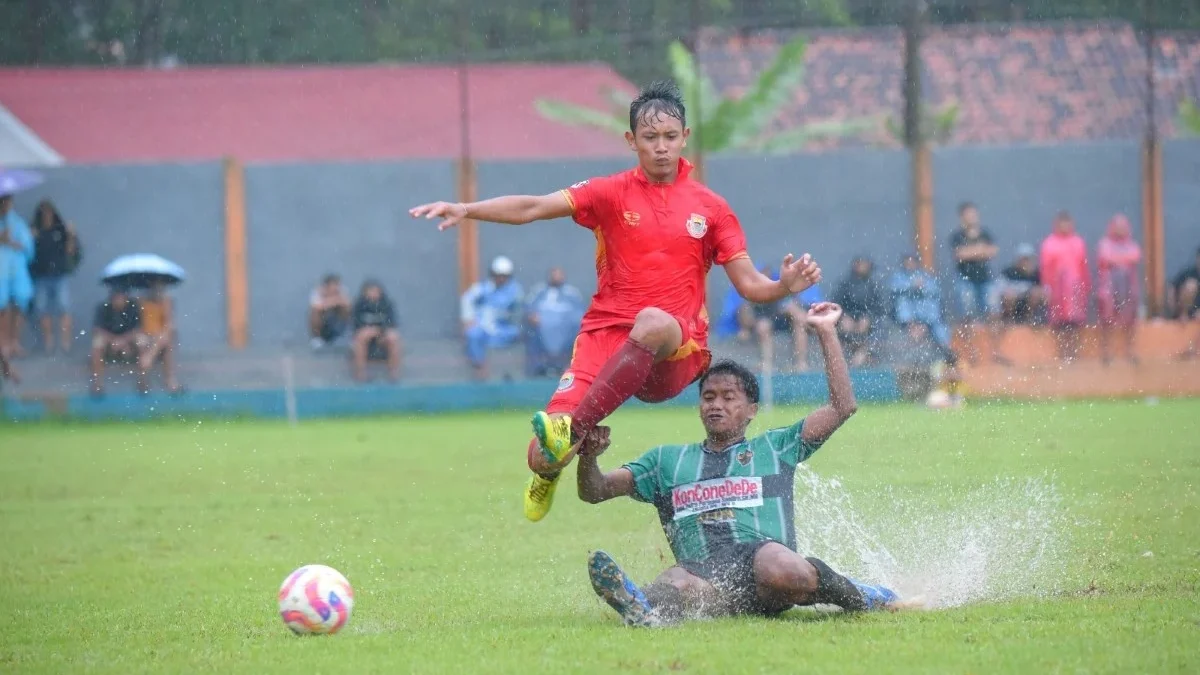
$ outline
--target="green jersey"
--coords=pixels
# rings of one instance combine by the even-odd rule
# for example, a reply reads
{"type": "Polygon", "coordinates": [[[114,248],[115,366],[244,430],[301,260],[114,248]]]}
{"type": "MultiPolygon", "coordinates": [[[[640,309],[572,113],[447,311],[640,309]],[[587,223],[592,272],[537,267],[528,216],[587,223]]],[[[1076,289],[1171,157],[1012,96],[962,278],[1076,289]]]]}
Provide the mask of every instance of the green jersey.
{"type": "Polygon", "coordinates": [[[656,447],[625,467],[632,472],[635,482],[635,499],[655,505],[663,529],[677,561],[703,561],[725,544],[773,540],[796,550],[793,506],[795,467],[814,453],[820,445],[807,443],[800,438],[804,420],[791,426],[772,430],[718,452],[708,452],[702,443],[656,447]]]}

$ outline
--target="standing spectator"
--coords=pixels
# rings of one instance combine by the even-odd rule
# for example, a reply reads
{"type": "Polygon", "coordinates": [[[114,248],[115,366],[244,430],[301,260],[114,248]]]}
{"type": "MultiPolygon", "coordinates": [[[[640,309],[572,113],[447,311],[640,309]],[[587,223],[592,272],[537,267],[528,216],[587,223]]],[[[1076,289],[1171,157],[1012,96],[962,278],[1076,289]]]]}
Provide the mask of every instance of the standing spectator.
{"type": "MultiPolygon", "coordinates": [[[[993,297],[993,274],[991,264],[998,250],[990,233],[981,226],[978,208],[970,202],[964,202],[958,208],[960,227],[952,236],[951,241],[958,279],[956,285],[966,325],[972,326],[985,321],[988,325],[988,333],[992,359],[997,362],[1008,363],[997,353],[1000,339],[997,311],[990,302],[993,297]]],[[[978,355],[973,349],[968,352],[969,361],[978,361],[978,355]]]]}
{"type": "Polygon", "coordinates": [[[1056,339],[1060,359],[1068,363],[1079,355],[1079,332],[1087,320],[1091,281],[1087,258],[1087,246],[1083,239],[1076,233],[1073,219],[1067,211],[1061,211],[1055,216],[1052,233],[1042,242],[1040,261],[1040,272],[1042,283],[1047,289],[1049,322],[1056,339]]]}
{"type": "Polygon", "coordinates": [[[147,345],[141,329],[141,313],[139,304],[123,288],[115,287],[110,290],[109,298],[98,305],[94,319],[91,355],[91,394],[99,396],[104,393],[103,374],[106,361],[113,360],[137,365],[137,388],[140,393],[148,393],[146,374],[139,357],[147,345]]]}
{"type": "Polygon", "coordinates": [[[399,379],[403,348],[398,328],[398,321],[394,305],[379,283],[367,280],[364,285],[353,307],[354,332],[352,345],[353,377],[360,382],[366,380],[366,367],[368,359],[382,358],[387,362],[390,380],[394,382],[399,379]]]}
{"type": "Polygon", "coordinates": [[[557,376],[564,372],[569,364],[574,341],[579,332],[586,302],[581,292],[573,286],[566,283],[566,273],[560,266],[550,269],[547,282],[537,286],[531,291],[527,307],[527,319],[530,330],[527,342],[528,346],[526,368],[528,376],[539,377],[551,374],[557,376]]]}
{"type": "Polygon", "coordinates": [[[38,205],[33,216],[34,257],[29,267],[34,289],[34,309],[39,319],[44,352],[50,356],[55,350],[54,318],[58,319],[58,342],[63,353],[69,353],[73,341],[71,316],[69,310],[68,278],[77,268],[83,255],[73,224],[65,222],[50,200],[43,200],[38,205]]]}
{"type": "Polygon", "coordinates": [[[1137,360],[1133,352],[1133,342],[1140,299],[1139,266],[1142,251],[1132,236],[1130,223],[1124,214],[1116,214],[1109,222],[1107,235],[1099,241],[1097,252],[1098,275],[1097,284],[1097,300],[1101,325],[1101,348],[1103,361],[1107,364],[1111,358],[1110,348],[1111,332],[1120,332],[1127,360],[1136,364],[1137,360]]]}
{"type": "Polygon", "coordinates": [[[11,195],[1,195],[0,200],[0,351],[9,357],[21,355],[22,351],[19,344],[19,318],[28,308],[33,295],[32,281],[29,275],[29,264],[34,256],[34,242],[32,233],[24,220],[15,212],[11,195]]]}
{"type": "Polygon", "coordinates": [[[513,280],[514,264],[507,257],[499,256],[491,262],[489,279],[475,283],[462,296],[460,305],[461,319],[466,340],[466,355],[477,379],[486,377],[486,350],[507,347],[514,343],[521,334],[521,327],[523,291],[519,283],[513,280]]]}
{"type": "Polygon", "coordinates": [[[309,303],[309,318],[310,342],[312,349],[318,350],[335,341],[345,332],[349,323],[351,311],[351,302],[342,287],[340,277],[335,274],[327,274],[321,281],[320,285],[311,292],[309,303]]]}
{"type": "Polygon", "coordinates": [[[1173,280],[1168,289],[1168,306],[1172,316],[1187,322],[1192,316],[1200,316],[1200,249],[1198,249],[1193,264],[1189,267],[1182,269],[1173,280]]]}
{"type": "Polygon", "coordinates": [[[144,345],[138,354],[139,370],[148,374],[156,362],[161,359],[163,377],[168,391],[174,395],[183,391],[176,378],[175,357],[175,346],[177,339],[173,318],[173,303],[163,283],[154,283],[146,297],[137,301],[140,312],[140,329],[144,339],[144,345]]]}
{"type": "Polygon", "coordinates": [[[997,285],[1001,318],[1006,323],[1035,325],[1044,322],[1045,296],[1041,284],[1036,249],[1030,244],[1020,244],[1017,249],[1015,262],[1002,271],[1001,278],[997,285]]]}
{"type": "Polygon", "coordinates": [[[886,299],[878,281],[873,275],[873,262],[868,258],[859,256],[852,261],[850,273],[838,284],[833,296],[833,302],[843,307],[843,316],[838,327],[840,336],[850,354],[850,365],[855,367],[865,365],[871,358],[871,336],[887,313],[886,299]]]}
{"type": "Polygon", "coordinates": [[[920,268],[917,255],[907,253],[902,259],[902,268],[894,273],[891,284],[895,319],[904,328],[915,342],[919,342],[925,332],[931,336],[938,349],[945,353],[950,352],[950,333],[941,311],[941,296],[936,277],[920,268]]]}

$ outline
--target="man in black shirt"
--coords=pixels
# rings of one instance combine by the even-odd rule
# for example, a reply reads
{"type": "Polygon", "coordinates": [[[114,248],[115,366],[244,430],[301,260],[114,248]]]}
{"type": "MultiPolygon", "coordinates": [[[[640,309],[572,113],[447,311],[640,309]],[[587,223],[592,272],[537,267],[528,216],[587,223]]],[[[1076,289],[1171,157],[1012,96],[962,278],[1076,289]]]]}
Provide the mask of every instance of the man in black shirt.
{"type": "Polygon", "coordinates": [[[838,332],[850,355],[850,366],[862,366],[870,359],[870,348],[869,339],[880,322],[887,314],[887,301],[880,283],[873,275],[873,263],[869,258],[859,256],[852,261],[850,274],[841,280],[831,300],[843,308],[843,316],[838,326],[838,332]]]}
{"type": "Polygon", "coordinates": [[[390,299],[377,282],[367,281],[353,307],[352,314],[354,333],[352,345],[354,379],[365,382],[367,358],[383,358],[387,361],[390,380],[398,380],[402,355],[402,345],[397,326],[396,312],[390,299]]]}
{"type": "Polygon", "coordinates": [[[138,391],[143,394],[148,392],[146,373],[141,367],[138,357],[139,351],[147,346],[141,327],[141,312],[138,303],[121,288],[113,288],[108,299],[97,307],[93,324],[91,359],[92,374],[91,391],[94,395],[102,395],[104,387],[102,379],[105,362],[109,360],[130,364],[136,369],[138,391]]]}
{"type": "Polygon", "coordinates": [[[1045,296],[1041,285],[1036,251],[1031,244],[1023,244],[1018,247],[1016,259],[1013,264],[1005,268],[998,283],[1002,319],[1010,323],[1027,324],[1040,324],[1044,322],[1045,296]]]}
{"type": "MultiPolygon", "coordinates": [[[[972,202],[964,202],[959,207],[960,228],[951,236],[951,245],[956,263],[958,280],[957,287],[966,323],[970,324],[988,321],[990,325],[989,334],[993,361],[1006,362],[999,354],[1000,328],[995,321],[999,308],[994,306],[993,279],[991,263],[998,250],[989,232],[981,226],[977,207],[972,202]]],[[[978,353],[968,348],[969,359],[973,362],[978,360],[978,353]]]]}
{"type": "Polygon", "coordinates": [[[1168,304],[1173,316],[1185,321],[1194,316],[1200,316],[1200,250],[1197,250],[1195,260],[1191,266],[1181,270],[1173,280],[1168,290],[1168,304]]]}

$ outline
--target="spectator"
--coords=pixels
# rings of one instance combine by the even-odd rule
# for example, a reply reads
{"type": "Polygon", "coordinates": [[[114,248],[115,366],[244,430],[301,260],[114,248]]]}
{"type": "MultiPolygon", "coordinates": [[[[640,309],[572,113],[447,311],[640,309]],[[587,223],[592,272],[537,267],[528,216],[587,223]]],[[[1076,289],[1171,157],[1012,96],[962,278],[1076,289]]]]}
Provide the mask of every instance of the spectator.
{"type": "Polygon", "coordinates": [[[528,349],[526,366],[527,374],[532,377],[540,377],[552,374],[556,376],[565,371],[569,364],[574,341],[579,332],[586,302],[580,290],[566,283],[566,273],[560,266],[550,269],[547,282],[537,286],[531,291],[527,305],[527,321],[530,329],[527,341],[528,349]]]}
{"type": "Polygon", "coordinates": [[[1045,296],[1040,281],[1036,249],[1031,244],[1021,244],[1017,249],[1016,258],[1013,264],[1004,269],[996,288],[998,294],[1001,317],[1006,323],[1036,325],[1044,322],[1045,296]]]}
{"type": "Polygon", "coordinates": [[[177,336],[173,320],[173,303],[166,291],[165,285],[156,283],[145,297],[138,301],[141,319],[140,325],[144,346],[139,353],[139,370],[147,374],[161,358],[163,378],[168,391],[173,394],[182,393],[182,388],[176,379],[175,358],[175,345],[177,336]]]}
{"type": "MultiPolygon", "coordinates": [[[[986,321],[992,359],[997,362],[1009,363],[997,352],[1001,338],[998,310],[994,305],[992,260],[998,251],[989,232],[981,226],[977,207],[968,201],[958,207],[960,226],[951,237],[951,244],[956,262],[957,279],[956,286],[966,326],[970,326],[986,321]]],[[[978,362],[978,353],[971,347],[967,354],[971,363],[978,362]]],[[[963,335],[970,335],[969,331],[963,335]]]]}
{"type": "MultiPolygon", "coordinates": [[[[820,288],[813,286],[801,293],[772,303],[759,304],[740,302],[737,312],[740,329],[739,334],[743,339],[752,333],[759,346],[763,366],[774,365],[774,336],[779,333],[790,333],[793,344],[793,361],[792,370],[803,371],[808,369],[808,334],[806,317],[807,307],[822,300],[820,288]]],[[[778,272],[765,265],[760,270],[765,276],[778,281],[778,272]]]]}
{"type": "Polygon", "coordinates": [[[1040,258],[1040,272],[1042,283],[1046,287],[1050,328],[1055,335],[1060,359],[1068,363],[1079,355],[1079,331],[1087,321],[1091,281],[1087,258],[1087,246],[1083,239],[1076,233],[1073,219],[1068,212],[1062,211],[1057,214],[1054,220],[1052,233],[1043,241],[1040,258]]]}
{"type": "Polygon", "coordinates": [[[11,195],[0,195],[0,351],[9,357],[20,356],[22,352],[19,343],[19,321],[21,314],[27,310],[34,294],[28,267],[34,256],[34,240],[28,225],[14,210],[11,195]]]}
{"type": "Polygon", "coordinates": [[[486,377],[486,350],[507,347],[514,343],[521,334],[521,323],[523,291],[519,283],[512,279],[514,266],[511,260],[503,256],[499,256],[491,262],[489,279],[475,283],[462,296],[460,305],[461,319],[466,340],[466,355],[477,379],[486,377]]]}
{"type": "Polygon", "coordinates": [[[139,304],[121,287],[113,287],[110,292],[109,298],[98,305],[94,318],[91,357],[91,394],[98,396],[104,394],[103,377],[105,363],[110,360],[137,365],[137,388],[140,393],[148,393],[146,374],[138,355],[148,346],[141,328],[142,315],[139,304]]]}
{"type": "Polygon", "coordinates": [[[935,276],[920,268],[917,255],[907,253],[902,259],[902,268],[893,274],[891,285],[894,315],[897,323],[904,327],[913,341],[920,342],[926,335],[930,336],[939,350],[947,354],[950,349],[950,334],[941,310],[941,294],[935,276]]]}
{"type": "Polygon", "coordinates": [[[58,342],[63,353],[69,353],[73,341],[71,316],[69,310],[68,278],[77,269],[82,257],[81,247],[73,225],[65,222],[50,200],[43,200],[38,205],[33,216],[34,257],[29,267],[34,289],[34,308],[39,320],[44,351],[48,355],[55,351],[55,341],[54,318],[58,319],[58,342]]]}
{"type": "Polygon", "coordinates": [[[855,367],[865,365],[872,357],[871,337],[887,313],[887,308],[883,290],[873,274],[873,262],[867,257],[856,257],[851,264],[851,272],[838,284],[832,300],[843,308],[843,316],[839,324],[839,333],[850,355],[850,365],[855,367]]]}
{"type": "Polygon", "coordinates": [[[1196,257],[1191,266],[1180,271],[1174,279],[1168,289],[1168,306],[1172,316],[1185,321],[1194,316],[1200,316],[1200,248],[1196,253],[1196,257]]]}
{"type": "Polygon", "coordinates": [[[1097,300],[1101,325],[1101,350],[1103,362],[1107,364],[1111,357],[1110,348],[1111,332],[1121,333],[1126,358],[1136,364],[1137,360],[1133,352],[1133,342],[1140,299],[1139,266],[1141,255],[1140,247],[1132,236],[1130,223],[1124,214],[1116,214],[1109,222],[1107,235],[1099,241],[1097,252],[1098,277],[1097,282],[1097,300]]]}
{"type": "Polygon", "coordinates": [[[335,274],[327,274],[321,281],[320,285],[312,291],[310,297],[309,326],[311,347],[316,351],[334,342],[344,334],[349,323],[352,303],[342,288],[340,277],[335,274]]]}
{"type": "Polygon", "coordinates": [[[354,332],[352,345],[353,377],[359,382],[366,381],[366,367],[368,359],[381,359],[387,362],[390,380],[394,382],[399,379],[403,348],[398,328],[398,321],[394,306],[380,284],[373,281],[368,281],[363,284],[361,292],[353,307],[354,332]]]}

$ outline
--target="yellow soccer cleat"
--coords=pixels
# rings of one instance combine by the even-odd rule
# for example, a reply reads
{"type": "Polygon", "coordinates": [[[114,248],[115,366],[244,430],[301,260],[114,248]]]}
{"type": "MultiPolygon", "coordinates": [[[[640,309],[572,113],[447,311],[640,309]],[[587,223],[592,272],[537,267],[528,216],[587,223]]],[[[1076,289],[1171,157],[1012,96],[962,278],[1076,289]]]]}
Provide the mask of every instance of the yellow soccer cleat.
{"type": "Polygon", "coordinates": [[[532,419],[532,426],[543,456],[549,464],[556,464],[562,461],[572,447],[571,433],[572,417],[568,415],[562,415],[554,417],[545,412],[537,412],[532,419]]]}
{"type": "Polygon", "coordinates": [[[548,514],[551,508],[558,479],[561,474],[557,475],[553,478],[545,478],[537,474],[533,474],[525,491],[524,504],[524,512],[527,519],[534,522],[540,521],[548,514]]]}

